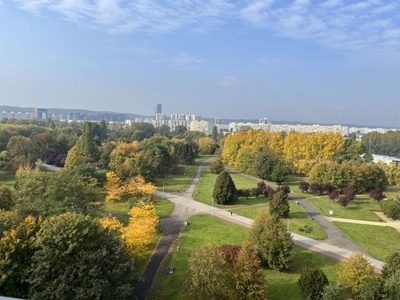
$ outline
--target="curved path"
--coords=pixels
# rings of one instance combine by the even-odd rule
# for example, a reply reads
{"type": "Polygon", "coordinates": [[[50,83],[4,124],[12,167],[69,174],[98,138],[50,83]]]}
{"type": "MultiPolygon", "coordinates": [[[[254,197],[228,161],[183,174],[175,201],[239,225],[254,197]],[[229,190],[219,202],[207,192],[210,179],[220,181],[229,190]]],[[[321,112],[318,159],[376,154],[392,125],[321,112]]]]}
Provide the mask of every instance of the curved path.
{"type": "MultiPolygon", "coordinates": [[[[141,280],[136,287],[135,292],[136,299],[145,299],[153,283],[154,279],[163,260],[169,251],[173,243],[179,236],[184,221],[191,216],[199,213],[199,211],[192,207],[173,202],[175,204],[174,209],[170,216],[166,218],[160,219],[160,229],[162,229],[163,234],[143,273],[141,280]]],[[[186,199],[192,199],[192,196],[199,181],[203,169],[209,159],[200,163],[199,163],[194,176],[189,186],[182,193],[186,199]]],[[[172,194],[161,192],[154,193],[159,197],[166,198],[165,196],[172,194]]]]}

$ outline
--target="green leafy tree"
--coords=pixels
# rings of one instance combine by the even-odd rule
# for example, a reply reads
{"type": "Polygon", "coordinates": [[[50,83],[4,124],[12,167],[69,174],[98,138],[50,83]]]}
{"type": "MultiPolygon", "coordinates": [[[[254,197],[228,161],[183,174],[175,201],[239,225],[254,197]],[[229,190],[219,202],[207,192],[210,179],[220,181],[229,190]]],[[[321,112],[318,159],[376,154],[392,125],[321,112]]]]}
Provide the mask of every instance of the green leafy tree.
{"type": "Polygon", "coordinates": [[[65,168],[67,169],[71,169],[84,165],[84,158],[81,152],[77,146],[74,146],[68,153],[67,157],[65,161],[65,168]]]}
{"type": "Polygon", "coordinates": [[[214,141],[217,142],[218,136],[218,129],[216,125],[213,126],[212,134],[211,136],[214,141]]]}
{"type": "Polygon", "coordinates": [[[167,125],[164,124],[162,125],[156,129],[156,133],[157,133],[162,136],[166,137],[170,137],[171,135],[171,128],[167,125]]]}
{"type": "Polygon", "coordinates": [[[352,299],[357,300],[381,300],[386,299],[384,296],[384,281],[381,277],[375,276],[377,277],[370,278],[362,283],[361,286],[358,287],[354,289],[352,295],[352,299]]]}
{"type": "Polygon", "coordinates": [[[37,249],[36,244],[35,246],[36,234],[40,227],[40,220],[30,216],[13,229],[6,231],[0,241],[0,294],[5,296],[23,298],[28,298],[28,293],[30,289],[29,278],[32,271],[32,257],[37,249]]]}
{"type": "Polygon", "coordinates": [[[267,148],[265,148],[260,152],[258,153],[255,159],[254,166],[255,173],[262,179],[267,180],[272,180],[271,176],[275,166],[277,164],[278,160],[278,159],[274,153],[274,152],[267,148]]]}
{"type": "Polygon", "coordinates": [[[108,124],[106,120],[101,120],[100,124],[100,128],[99,137],[101,141],[105,141],[107,140],[108,132],[108,124]]]}
{"type": "Polygon", "coordinates": [[[288,199],[288,195],[282,190],[281,190],[275,194],[272,199],[269,203],[269,211],[270,215],[273,215],[279,218],[285,218],[289,217],[290,207],[288,199]]]}
{"type": "Polygon", "coordinates": [[[7,149],[7,145],[9,141],[10,137],[10,135],[7,131],[3,130],[0,130],[0,152],[5,151],[7,149]]]}
{"type": "Polygon", "coordinates": [[[84,156],[89,158],[94,161],[98,161],[100,154],[98,147],[95,142],[93,138],[92,131],[92,123],[90,122],[85,122],[83,129],[82,135],[79,138],[76,145],[84,156]]]}
{"type": "Polygon", "coordinates": [[[231,204],[237,201],[238,197],[237,190],[235,185],[231,177],[227,171],[222,171],[219,175],[215,183],[213,193],[213,199],[219,204],[228,205],[226,204],[231,204]]]}
{"type": "Polygon", "coordinates": [[[206,299],[204,300],[213,299],[228,299],[229,288],[228,279],[230,277],[228,264],[224,257],[223,252],[218,247],[211,243],[208,243],[200,249],[192,254],[189,260],[188,266],[190,275],[189,282],[190,291],[194,299],[206,299]]]}
{"type": "Polygon", "coordinates": [[[324,287],[323,293],[321,299],[322,300],[340,300],[344,299],[343,296],[343,287],[340,285],[331,283],[324,287]]]}
{"type": "Polygon", "coordinates": [[[387,256],[385,260],[387,262],[383,265],[382,272],[382,277],[385,278],[389,278],[395,271],[400,270],[400,253],[398,252],[396,252],[391,255],[387,256]]]}
{"type": "Polygon", "coordinates": [[[0,210],[0,238],[2,238],[3,237],[5,232],[8,231],[17,226],[22,222],[23,218],[15,211],[8,211],[0,210]]]}
{"type": "Polygon", "coordinates": [[[265,209],[260,211],[253,223],[250,232],[249,238],[250,242],[254,244],[260,255],[262,264],[273,269],[284,269],[289,267],[291,263],[293,255],[293,240],[285,225],[280,220],[273,216],[269,216],[265,209]]]}
{"type": "Polygon", "coordinates": [[[392,300],[396,300],[400,299],[400,284],[399,286],[400,278],[400,271],[399,269],[395,271],[390,275],[390,276],[385,279],[384,286],[384,290],[385,298],[383,299],[392,300]]]}
{"type": "Polygon", "coordinates": [[[187,128],[186,127],[182,125],[177,125],[179,126],[176,126],[174,131],[171,132],[171,135],[174,137],[179,138],[183,138],[185,133],[187,130],[187,128]]]}
{"type": "Polygon", "coordinates": [[[308,299],[319,300],[322,298],[323,291],[325,287],[329,284],[328,279],[324,272],[320,269],[304,268],[301,273],[301,275],[298,281],[298,284],[302,293],[304,299],[308,299]]]}
{"type": "Polygon", "coordinates": [[[272,172],[271,175],[271,179],[278,185],[282,185],[285,180],[287,179],[288,173],[287,169],[286,168],[282,162],[278,162],[274,167],[272,172]]]}
{"type": "Polygon", "coordinates": [[[1,186],[0,187],[0,210],[10,210],[13,204],[13,196],[12,192],[7,186],[3,185],[1,186]]]}
{"type": "Polygon", "coordinates": [[[210,169],[211,173],[215,174],[219,174],[223,171],[225,170],[224,164],[220,158],[213,159],[210,165],[210,169]]]}
{"type": "Polygon", "coordinates": [[[35,245],[40,249],[33,255],[32,262],[33,271],[29,279],[32,286],[29,299],[132,299],[133,285],[135,281],[133,277],[134,265],[133,261],[129,255],[125,244],[108,230],[104,229],[98,220],[90,217],[74,213],[67,213],[52,217],[44,221],[38,234],[35,245]]]}

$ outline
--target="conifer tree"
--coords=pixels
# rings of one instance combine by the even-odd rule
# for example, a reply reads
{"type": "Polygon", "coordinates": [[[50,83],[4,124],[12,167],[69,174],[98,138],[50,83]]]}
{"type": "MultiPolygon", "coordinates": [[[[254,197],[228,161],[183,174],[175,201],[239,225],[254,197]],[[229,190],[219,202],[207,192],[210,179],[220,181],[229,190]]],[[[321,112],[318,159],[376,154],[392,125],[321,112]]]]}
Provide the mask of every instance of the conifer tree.
{"type": "Polygon", "coordinates": [[[68,169],[72,169],[79,166],[84,165],[84,158],[79,149],[77,146],[75,146],[68,151],[68,153],[67,157],[65,161],[65,168],[68,169]]]}
{"type": "Polygon", "coordinates": [[[213,198],[218,204],[224,204],[222,205],[231,204],[237,201],[238,197],[237,190],[235,185],[231,177],[228,172],[224,170],[219,175],[214,185],[213,198]]]}
{"type": "Polygon", "coordinates": [[[274,215],[279,218],[287,218],[289,215],[290,210],[290,206],[288,200],[288,195],[282,190],[281,190],[275,194],[272,199],[269,203],[269,211],[270,215],[274,215]]]}

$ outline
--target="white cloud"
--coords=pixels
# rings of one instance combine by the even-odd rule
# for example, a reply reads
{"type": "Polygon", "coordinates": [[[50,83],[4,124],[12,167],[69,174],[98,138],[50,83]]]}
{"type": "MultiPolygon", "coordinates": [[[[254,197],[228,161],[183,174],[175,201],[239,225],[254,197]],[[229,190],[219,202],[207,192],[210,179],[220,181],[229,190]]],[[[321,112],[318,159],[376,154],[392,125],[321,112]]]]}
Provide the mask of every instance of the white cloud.
{"type": "Polygon", "coordinates": [[[206,59],[196,56],[183,52],[175,56],[169,58],[163,59],[154,60],[155,63],[163,63],[175,68],[180,69],[199,69],[202,64],[206,63],[206,59]]]}

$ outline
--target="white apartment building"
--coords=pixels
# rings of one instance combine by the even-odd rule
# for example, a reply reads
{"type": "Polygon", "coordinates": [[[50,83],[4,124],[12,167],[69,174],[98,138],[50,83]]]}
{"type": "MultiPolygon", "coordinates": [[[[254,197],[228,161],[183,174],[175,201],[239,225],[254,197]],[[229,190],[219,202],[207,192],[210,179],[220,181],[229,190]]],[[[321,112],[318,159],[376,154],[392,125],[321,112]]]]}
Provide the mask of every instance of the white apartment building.
{"type": "Polygon", "coordinates": [[[190,122],[190,131],[199,131],[204,133],[207,135],[213,134],[212,133],[213,127],[214,126],[213,123],[209,122],[202,120],[204,121],[194,121],[190,122]]]}

